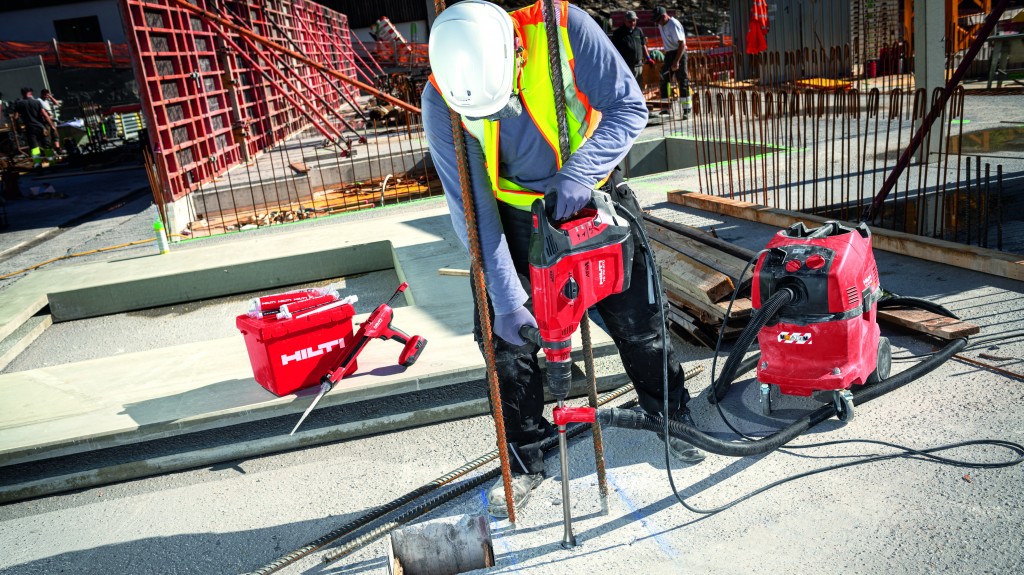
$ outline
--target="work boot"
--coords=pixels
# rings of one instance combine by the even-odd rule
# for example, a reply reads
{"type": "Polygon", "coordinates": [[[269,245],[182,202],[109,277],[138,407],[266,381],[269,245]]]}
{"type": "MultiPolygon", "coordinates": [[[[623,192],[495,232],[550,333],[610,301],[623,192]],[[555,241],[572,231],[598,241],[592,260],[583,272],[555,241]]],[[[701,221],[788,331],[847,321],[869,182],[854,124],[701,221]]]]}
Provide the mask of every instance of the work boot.
{"type": "MultiPolygon", "coordinates": [[[[537,486],[544,480],[544,473],[530,474],[524,474],[512,472],[511,481],[515,509],[520,510],[526,505],[533,490],[537,486]]],[[[500,518],[508,518],[506,499],[503,481],[500,477],[488,492],[488,513],[492,516],[500,518]]]]}
{"type": "MultiPolygon", "coordinates": [[[[669,436],[668,442],[669,452],[671,458],[679,462],[692,465],[699,463],[707,457],[705,452],[686,441],[675,437],[669,436]]],[[[682,411],[672,416],[671,419],[685,423],[692,427],[696,427],[688,409],[684,407],[682,411]]],[[[664,441],[664,433],[660,431],[656,434],[663,443],[664,441]]],[[[632,409],[643,412],[643,409],[639,405],[632,409]]]]}

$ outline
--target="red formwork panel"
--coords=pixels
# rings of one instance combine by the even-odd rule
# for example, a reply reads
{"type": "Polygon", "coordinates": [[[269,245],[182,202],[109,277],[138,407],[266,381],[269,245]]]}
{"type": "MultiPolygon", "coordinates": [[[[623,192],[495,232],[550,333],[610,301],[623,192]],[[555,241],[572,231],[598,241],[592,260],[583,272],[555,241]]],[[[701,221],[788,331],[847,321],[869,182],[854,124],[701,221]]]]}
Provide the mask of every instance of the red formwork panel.
{"type": "MultiPolygon", "coordinates": [[[[165,186],[165,200],[176,200],[216,178],[245,159],[311,126],[306,115],[287,100],[337,108],[359,95],[354,88],[284,54],[280,54],[193,13],[171,0],[119,0],[157,167],[165,186]],[[286,75],[290,82],[268,80],[265,74],[272,66],[286,75]],[[244,49],[246,57],[235,52],[244,49]]],[[[307,0],[188,0],[194,4],[327,67],[353,77],[355,69],[346,16],[307,0]]]]}

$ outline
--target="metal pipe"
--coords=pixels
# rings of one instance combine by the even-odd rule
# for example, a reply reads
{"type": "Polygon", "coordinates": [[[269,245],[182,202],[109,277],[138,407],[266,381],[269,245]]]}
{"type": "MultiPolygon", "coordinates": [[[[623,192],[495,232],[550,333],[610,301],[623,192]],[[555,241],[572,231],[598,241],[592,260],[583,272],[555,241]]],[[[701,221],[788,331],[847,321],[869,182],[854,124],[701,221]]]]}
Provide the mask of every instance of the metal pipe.
{"type": "Polygon", "coordinates": [[[278,44],[269,39],[243,27],[237,25],[222,17],[193,5],[185,0],[168,0],[180,8],[187,10],[210,22],[219,24],[235,32],[267,47],[284,53],[310,66],[320,70],[342,81],[353,85],[395,105],[412,112],[421,113],[420,109],[408,103],[381,92],[375,88],[339,72],[321,65],[301,54],[278,44]]]}
{"type": "Polygon", "coordinates": [[[908,167],[912,157],[923,141],[931,126],[938,117],[950,97],[965,75],[969,66],[973,62],[1001,16],[1008,6],[1009,0],[998,0],[998,4],[994,7],[977,33],[975,38],[961,62],[943,89],[940,99],[933,106],[904,151],[866,212],[861,216],[861,221],[871,221],[875,216],[888,195],[895,186],[902,172],[908,167]]]}
{"type": "MultiPolygon", "coordinates": [[[[235,53],[241,57],[255,70],[259,71],[267,81],[268,85],[279,91],[285,99],[327,138],[332,141],[343,140],[340,132],[336,131],[331,123],[317,110],[315,105],[301,94],[276,67],[271,64],[269,68],[280,77],[283,82],[287,86],[305,101],[305,106],[300,104],[284,89],[276,83],[269,73],[257,62],[243,50],[221,29],[215,25],[210,25],[211,29],[221,37],[235,53]],[[330,133],[311,116],[310,109],[323,124],[330,127],[334,134],[330,133]]],[[[268,58],[249,41],[247,45],[253,47],[256,54],[262,58],[268,58]]]]}
{"type": "MultiPolygon", "coordinates": [[[[365,121],[367,118],[359,107],[349,98],[347,93],[338,85],[331,81],[331,79],[323,70],[317,69],[320,74],[327,82],[356,113],[365,121]]],[[[315,92],[303,78],[302,81],[313,94],[350,130],[358,136],[358,131],[348,123],[346,119],[339,113],[320,95],[315,92]]],[[[296,50],[300,49],[295,40],[288,36],[282,28],[274,21],[270,19],[270,23],[296,50]]],[[[318,43],[315,44],[318,55],[327,60],[327,54],[320,47],[318,43]]],[[[295,20],[303,31],[310,32],[301,19],[295,20]]],[[[328,36],[332,41],[332,37],[328,36]]]]}

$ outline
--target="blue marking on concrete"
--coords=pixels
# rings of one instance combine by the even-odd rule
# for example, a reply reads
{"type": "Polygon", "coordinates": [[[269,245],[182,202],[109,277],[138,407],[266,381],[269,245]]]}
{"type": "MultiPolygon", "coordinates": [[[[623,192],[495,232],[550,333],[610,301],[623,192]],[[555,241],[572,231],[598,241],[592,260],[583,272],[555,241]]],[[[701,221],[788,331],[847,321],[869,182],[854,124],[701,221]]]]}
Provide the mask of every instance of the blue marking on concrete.
{"type": "Polygon", "coordinates": [[[664,554],[671,559],[677,558],[678,554],[666,539],[647,517],[642,514],[637,507],[615,480],[612,472],[606,472],[606,476],[609,482],[615,489],[616,494],[629,508],[631,513],[655,541],[661,549],[664,554]]]}

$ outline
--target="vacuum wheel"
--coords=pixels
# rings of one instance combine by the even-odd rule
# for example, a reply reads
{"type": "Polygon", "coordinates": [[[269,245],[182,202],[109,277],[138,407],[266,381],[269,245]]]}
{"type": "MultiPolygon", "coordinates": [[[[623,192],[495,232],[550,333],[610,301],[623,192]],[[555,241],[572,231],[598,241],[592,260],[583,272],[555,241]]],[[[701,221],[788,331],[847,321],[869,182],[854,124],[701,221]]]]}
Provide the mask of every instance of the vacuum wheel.
{"type": "Polygon", "coordinates": [[[842,390],[837,390],[833,391],[833,403],[836,413],[838,419],[845,422],[852,421],[854,414],[854,409],[853,396],[850,390],[846,389],[842,390]]]}
{"type": "Polygon", "coordinates": [[[890,342],[887,338],[881,337],[878,344],[876,364],[876,369],[867,377],[866,384],[873,384],[888,378],[891,372],[891,364],[892,354],[890,342]]]}
{"type": "Polygon", "coordinates": [[[759,395],[762,415],[766,416],[770,416],[772,412],[771,393],[771,384],[762,383],[760,386],[760,393],[759,395]]]}

